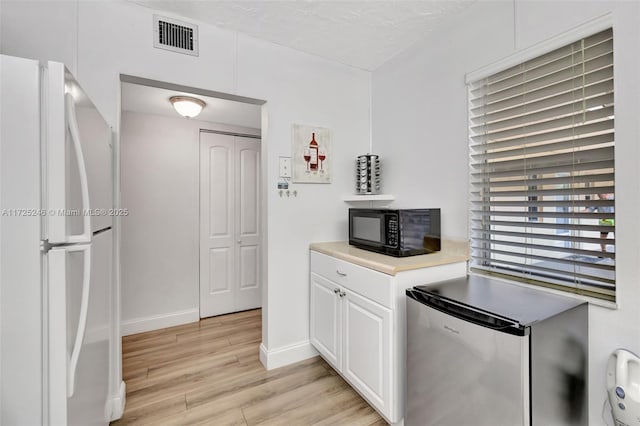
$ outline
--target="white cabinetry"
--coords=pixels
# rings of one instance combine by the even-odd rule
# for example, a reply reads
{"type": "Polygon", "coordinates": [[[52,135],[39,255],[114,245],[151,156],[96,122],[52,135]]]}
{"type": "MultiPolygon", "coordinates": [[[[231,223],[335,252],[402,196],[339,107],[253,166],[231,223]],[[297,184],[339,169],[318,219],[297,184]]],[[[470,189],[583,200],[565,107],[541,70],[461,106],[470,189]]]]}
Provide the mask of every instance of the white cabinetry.
{"type": "Polygon", "coordinates": [[[338,285],[312,272],[311,277],[311,315],[310,319],[311,325],[311,339],[312,343],[323,356],[327,362],[337,369],[341,369],[341,352],[342,348],[341,329],[342,318],[341,299],[337,296],[341,289],[338,285]]]}
{"type": "Polygon", "coordinates": [[[326,361],[331,365],[391,424],[402,423],[404,415],[405,369],[405,301],[404,290],[409,287],[461,276],[466,273],[466,261],[400,272],[395,275],[386,274],[312,250],[311,255],[310,292],[310,341],[326,361]]]}
{"type": "Polygon", "coordinates": [[[392,418],[391,377],[391,357],[392,311],[356,293],[346,290],[343,305],[343,355],[342,372],[346,379],[359,389],[361,393],[388,417],[392,418]]]}

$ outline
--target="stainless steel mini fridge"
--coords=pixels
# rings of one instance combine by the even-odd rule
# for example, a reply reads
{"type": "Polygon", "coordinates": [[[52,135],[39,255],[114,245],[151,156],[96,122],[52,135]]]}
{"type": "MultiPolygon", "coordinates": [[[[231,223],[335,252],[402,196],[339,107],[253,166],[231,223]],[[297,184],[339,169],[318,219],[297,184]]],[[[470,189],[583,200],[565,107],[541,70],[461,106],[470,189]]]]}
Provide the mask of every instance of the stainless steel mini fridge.
{"type": "Polygon", "coordinates": [[[479,276],[468,276],[407,290],[407,400],[405,422],[407,426],[451,425],[574,425],[587,424],[588,324],[588,308],[585,302],[479,276]]]}

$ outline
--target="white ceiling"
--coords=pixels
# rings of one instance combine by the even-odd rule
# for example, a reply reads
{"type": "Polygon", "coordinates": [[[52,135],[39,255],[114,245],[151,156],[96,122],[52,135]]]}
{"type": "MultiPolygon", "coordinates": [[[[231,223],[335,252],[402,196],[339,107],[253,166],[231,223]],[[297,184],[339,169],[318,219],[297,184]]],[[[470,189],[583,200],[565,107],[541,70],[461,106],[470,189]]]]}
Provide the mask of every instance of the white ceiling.
{"type": "Polygon", "coordinates": [[[283,0],[279,1],[265,0],[260,1],[236,0],[195,1],[191,0],[130,0],[136,3],[160,11],[167,11],[185,18],[244,33],[255,37],[362,69],[373,70],[394,56],[425,37],[448,18],[470,6],[476,0],[385,0],[283,0]]]}
{"type": "MultiPolygon", "coordinates": [[[[264,0],[260,1],[240,0],[130,0],[138,4],[163,12],[235,31],[348,65],[371,71],[421,39],[427,37],[437,27],[444,24],[448,18],[470,6],[476,0],[355,0],[264,0]]],[[[207,104],[198,120],[257,128],[261,126],[261,110],[260,106],[131,83],[122,83],[122,110],[178,117],[168,100],[173,95],[191,95],[204,100],[207,104]]]]}
{"type": "Polygon", "coordinates": [[[176,118],[180,117],[174,109],[169,100],[170,96],[184,95],[196,97],[206,102],[206,105],[199,116],[195,119],[203,121],[255,128],[261,128],[261,106],[211,97],[201,95],[130,83],[122,83],[122,110],[161,115],[176,118]]]}

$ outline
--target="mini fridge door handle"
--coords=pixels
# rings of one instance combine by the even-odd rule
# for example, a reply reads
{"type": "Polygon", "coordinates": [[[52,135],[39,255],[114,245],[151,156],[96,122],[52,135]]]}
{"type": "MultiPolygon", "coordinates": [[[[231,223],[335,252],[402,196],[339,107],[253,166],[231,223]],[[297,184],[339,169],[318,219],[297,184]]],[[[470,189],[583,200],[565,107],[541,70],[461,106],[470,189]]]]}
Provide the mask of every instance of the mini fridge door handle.
{"type": "Polygon", "coordinates": [[[521,325],[516,321],[484,312],[478,309],[474,309],[430,294],[412,289],[406,289],[406,296],[424,305],[456,318],[478,325],[498,331],[519,336],[524,336],[529,334],[529,328],[521,325]]]}

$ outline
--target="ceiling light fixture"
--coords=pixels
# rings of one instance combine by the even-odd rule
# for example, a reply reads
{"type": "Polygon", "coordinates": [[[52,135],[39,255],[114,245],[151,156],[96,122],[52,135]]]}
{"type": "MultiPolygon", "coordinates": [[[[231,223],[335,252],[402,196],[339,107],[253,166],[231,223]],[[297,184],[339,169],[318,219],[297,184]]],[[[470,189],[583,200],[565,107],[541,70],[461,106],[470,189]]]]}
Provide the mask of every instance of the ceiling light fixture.
{"type": "Polygon", "coordinates": [[[200,113],[207,103],[199,99],[187,96],[173,96],[169,99],[172,104],[174,108],[178,113],[184,117],[189,118],[193,118],[200,114],[200,113]]]}

